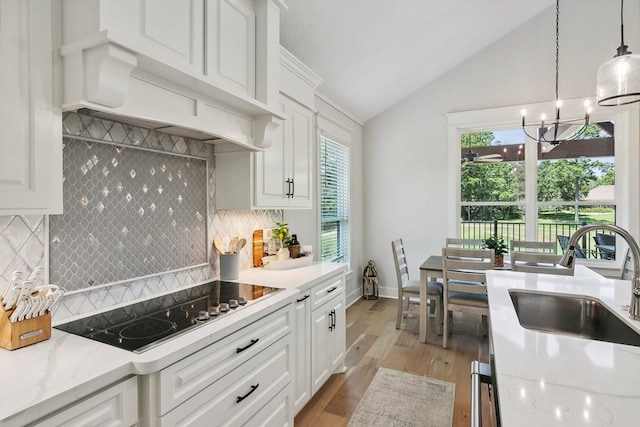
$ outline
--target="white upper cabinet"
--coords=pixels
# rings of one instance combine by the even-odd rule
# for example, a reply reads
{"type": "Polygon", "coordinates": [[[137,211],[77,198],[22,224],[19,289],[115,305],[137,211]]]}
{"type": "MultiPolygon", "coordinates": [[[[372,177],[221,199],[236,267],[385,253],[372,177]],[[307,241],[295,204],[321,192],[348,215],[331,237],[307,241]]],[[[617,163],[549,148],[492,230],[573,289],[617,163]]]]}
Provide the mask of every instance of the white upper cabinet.
{"type": "Polygon", "coordinates": [[[63,28],[63,38],[65,42],[82,40],[104,31],[111,34],[107,35],[120,43],[165,63],[185,69],[190,67],[195,72],[203,73],[204,65],[203,35],[204,31],[204,0],[187,0],[183,1],[165,0],[112,0],[106,1],[67,0],[63,1],[65,26],[63,28]]]}
{"type": "Polygon", "coordinates": [[[207,22],[220,30],[206,33],[206,75],[211,78],[216,79],[251,97],[255,97],[255,14],[252,0],[208,0],[207,5],[207,22]]]}
{"type": "Polygon", "coordinates": [[[53,42],[59,38],[54,34],[51,2],[11,0],[0,0],[0,95],[2,99],[0,106],[0,215],[27,214],[50,214],[62,212],[62,146],[61,113],[55,102],[53,62],[54,58],[53,42]]]}
{"type": "Polygon", "coordinates": [[[284,49],[281,49],[280,62],[280,79],[279,110],[285,119],[279,122],[272,135],[272,144],[268,149],[254,153],[241,153],[216,149],[216,209],[231,209],[305,209],[312,208],[314,187],[316,134],[314,103],[314,93],[316,88],[322,81],[317,75],[284,49]]]}
{"type": "Polygon", "coordinates": [[[255,154],[256,158],[256,175],[257,179],[256,205],[262,208],[312,208],[312,198],[314,139],[315,126],[313,112],[285,95],[281,95],[281,107],[288,118],[279,128],[279,133],[269,150],[255,154]]]}
{"type": "Polygon", "coordinates": [[[278,110],[279,5],[283,2],[271,0],[63,0],[63,44],[60,51],[64,73],[63,110],[88,108],[112,114],[191,129],[211,136],[211,143],[219,138],[250,150],[269,147],[281,116],[278,110]]]}

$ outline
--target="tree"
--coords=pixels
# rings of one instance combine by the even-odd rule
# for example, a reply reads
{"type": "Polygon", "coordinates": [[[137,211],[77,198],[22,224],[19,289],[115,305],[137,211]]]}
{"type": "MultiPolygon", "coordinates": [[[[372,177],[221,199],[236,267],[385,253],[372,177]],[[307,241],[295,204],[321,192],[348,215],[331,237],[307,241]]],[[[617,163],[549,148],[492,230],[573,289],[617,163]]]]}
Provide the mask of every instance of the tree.
{"type": "Polygon", "coordinates": [[[543,201],[571,201],[575,200],[576,192],[576,180],[579,187],[579,199],[583,199],[589,192],[594,187],[601,184],[605,177],[610,183],[613,172],[613,164],[606,162],[601,162],[584,159],[574,159],[572,160],[562,160],[541,162],[538,167],[538,200],[543,201]],[[603,179],[599,178],[598,173],[604,174],[603,179]]]}

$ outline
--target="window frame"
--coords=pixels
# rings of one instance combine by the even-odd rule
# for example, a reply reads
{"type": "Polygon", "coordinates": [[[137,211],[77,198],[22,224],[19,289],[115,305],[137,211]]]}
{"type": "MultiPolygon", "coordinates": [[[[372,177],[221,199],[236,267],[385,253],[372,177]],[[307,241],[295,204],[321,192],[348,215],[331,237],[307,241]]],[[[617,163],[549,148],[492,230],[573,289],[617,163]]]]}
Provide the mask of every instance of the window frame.
{"type": "MultiPolygon", "coordinates": [[[[638,159],[638,144],[629,144],[629,141],[638,141],[639,133],[638,106],[629,108],[611,107],[606,108],[595,106],[591,114],[591,122],[611,121],[615,123],[614,131],[616,160],[616,191],[614,197],[616,208],[616,224],[628,230],[634,235],[638,235],[639,201],[639,174],[636,168],[630,168],[631,159],[638,159]],[[633,201],[630,194],[635,194],[633,201]]],[[[450,212],[460,212],[462,204],[460,198],[461,175],[460,170],[460,147],[462,134],[503,129],[521,128],[522,109],[527,111],[527,117],[540,117],[542,113],[552,118],[554,105],[551,101],[533,104],[459,112],[447,114],[448,132],[449,198],[447,205],[450,212]]],[[[526,236],[536,236],[539,204],[536,197],[525,197],[523,204],[527,211],[526,236]]],[[[580,118],[584,113],[584,98],[563,101],[563,120],[580,118]]],[[[537,168],[526,167],[525,176],[525,195],[536,194],[537,168]]],[[[458,236],[460,228],[460,215],[449,215],[447,227],[449,236],[458,236]]],[[[532,139],[525,142],[525,159],[537,158],[537,146],[532,139]]],[[[580,260],[586,264],[598,265],[598,260],[580,260]]],[[[487,202],[487,205],[501,204],[496,202],[487,202]]],[[[617,239],[617,243],[623,244],[622,239],[617,239]]],[[[510,205],[521,202],[505,202],[510,205]]],[[[595,100],[591,99],[591,105],[595,105],[595,100]]],[[[615,260],[618,265],[622,260],[615,260]]]]}
{"type": "MultiPolygon", "coordinates": [[[[322,256],[323,251],[322,246],[322,227],[324,223],[322,213],[322,160],[322,149],[323,139],[327,140],[334,144],[342,146],[346,151],[346,163],[349,168],[346,175],[348,181],[345,186],[347,190],[346,199],[348,203],[348,212],[346,217],[342,217],[338,218],[339,240],[346,239],[346,248],[342,253],[343,261],[333,259],[328,261],[338,262],[350,265],[351,255],[351,206],[350,199],[352,191],[351,186],[351,146],[340,139],[322,131],[318,135],[318,190],[319,242],[320,249],[318,256],[321,261],[323,261],[322,256]],[[346,231],[341,229],[346,224],[346,231]]],[[[335,220],[326,222],[336,222],[335,220]]]]}

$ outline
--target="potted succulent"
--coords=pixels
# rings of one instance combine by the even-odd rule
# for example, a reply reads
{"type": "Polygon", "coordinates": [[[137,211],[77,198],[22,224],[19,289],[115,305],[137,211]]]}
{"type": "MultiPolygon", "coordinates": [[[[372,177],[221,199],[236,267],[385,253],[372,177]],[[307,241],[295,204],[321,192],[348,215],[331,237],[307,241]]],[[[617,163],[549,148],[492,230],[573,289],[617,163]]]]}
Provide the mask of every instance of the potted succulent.
{"type": "Polygon", "coordinates": [[[493,249],[495,254],[495,261],[494,263],[495,267],[504,267],[504,254],[508,253],[507,246],[505,243],[503,238],[495,235],[483,240],[483,247],[486,249],[493,249]]]}

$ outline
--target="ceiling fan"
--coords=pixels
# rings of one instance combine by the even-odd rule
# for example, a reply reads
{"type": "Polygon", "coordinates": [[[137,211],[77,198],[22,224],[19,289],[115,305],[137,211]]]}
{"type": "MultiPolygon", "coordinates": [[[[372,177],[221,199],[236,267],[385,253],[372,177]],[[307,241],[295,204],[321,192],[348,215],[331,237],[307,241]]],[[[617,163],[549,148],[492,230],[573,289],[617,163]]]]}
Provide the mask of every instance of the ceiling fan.
{"type": "Polygon", "coordinates": [[[492,154],[480,155],[473,151],[471,147],[469,147],[469,151],[461,158],[461,164],[479,164],[496,163],[504,161],[502,155],[498,154],[492,154]]]}

